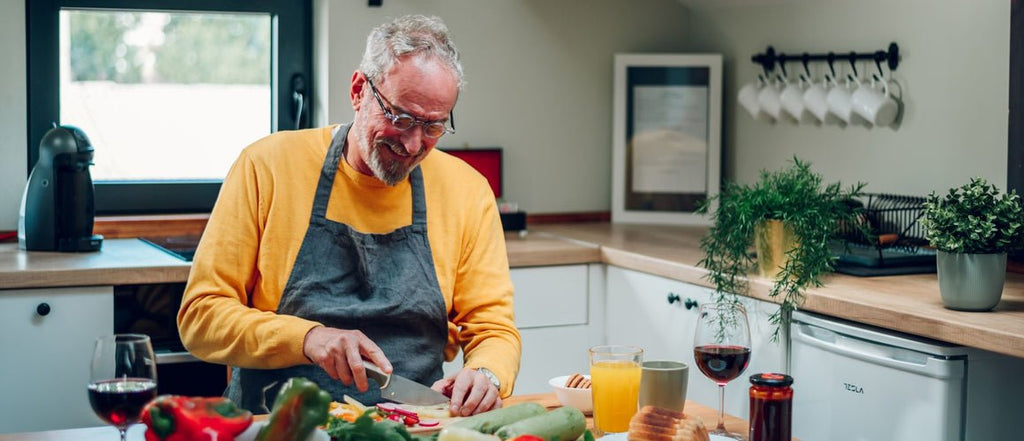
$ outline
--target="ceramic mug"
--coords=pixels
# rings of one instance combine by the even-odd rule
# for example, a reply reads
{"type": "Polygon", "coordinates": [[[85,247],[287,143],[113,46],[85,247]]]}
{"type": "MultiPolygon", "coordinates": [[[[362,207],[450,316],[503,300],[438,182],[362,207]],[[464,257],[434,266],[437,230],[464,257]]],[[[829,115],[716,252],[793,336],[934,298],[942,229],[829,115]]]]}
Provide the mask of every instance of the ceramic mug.
{"type": "Polygon", "coordinates": [[[806,89],[808,88],[808,78],[801,74],[797,82],[787,84],[780,94],[780,99],[785,115],[794,122],[798,123],[811,121],[813,117],[806,108],[803,97],[806,89]]]}
{"type": "Polygon", "coordinates": [[[823,123],[827,120],[828,108],[827,95],[829,92],[829,86],[828,77],[819,82],[810,82],[803,95],[803,102],[805,108],[816,123],[823,123]]]}
{"type": "Polygon", "coordinates": [[[758,119],[760,112],[760,106],[757,99],[759,91],[764,87],[765,83],[761,75],[759,75],[755,80],[748,83],[741,87],[738,93],[737,99],[740,104],[750,115],[753,119],[758,119]]]}
{"type": "Polygon", "coordinates": [[[688,378],[688,365],[682,362],[676,361],[658,360],[660,361],[644,361],[642,365],[642,371],[640,389],[637,403],[641,407],[649,405],[673,410],[683,413],[687,394],[688,378]]]}
{"type": "Polygon", "coordinates": [[[841,84],[833,78],[834,85],[827,94],[826,99],[828,106],[828,114],[834,117],[843,124],[850,124],[852,113],[851,100],[852,94],[855,89],[855,83],[849,75],[845,82],[841,84]]]}
{"type": "Polygon", "coordinates": [[[862,85],[853,92],[850,99],[852,111],[871,124],[877,126],[889,126],[894,122],[898,112],[898,104],[895,99],[890,93],[888,81],[876,77],[872,79],[871,85],[862,85]]]}
{"type": "Polygon", "coordinates": [[[782,118],[782,105],[780,96],[782,88],[781,81],[770,81],[760,90],[757,96],[757,100],[762,116],[773,121],[782,118]]]}

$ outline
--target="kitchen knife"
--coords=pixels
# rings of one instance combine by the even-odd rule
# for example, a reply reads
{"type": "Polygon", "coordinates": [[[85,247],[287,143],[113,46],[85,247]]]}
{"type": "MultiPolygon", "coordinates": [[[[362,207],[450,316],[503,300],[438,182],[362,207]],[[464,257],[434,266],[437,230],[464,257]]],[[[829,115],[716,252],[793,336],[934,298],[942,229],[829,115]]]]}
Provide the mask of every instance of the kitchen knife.
{"type": "Polygon", "coordinates": [[[396,374],[385,374],[376,365],[364,360],[367,377],[375,380],[380,386],[381,398],[405,404],[418,405],[433,405],[450,402],[448,397],[426,386],[396,374]]]}

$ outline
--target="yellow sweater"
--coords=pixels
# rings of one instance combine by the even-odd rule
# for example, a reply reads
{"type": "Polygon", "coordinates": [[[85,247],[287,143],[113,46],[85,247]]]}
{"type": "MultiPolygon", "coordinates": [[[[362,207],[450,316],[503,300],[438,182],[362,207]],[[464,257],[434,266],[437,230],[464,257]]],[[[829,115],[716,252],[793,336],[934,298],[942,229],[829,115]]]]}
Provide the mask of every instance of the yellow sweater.
{"type": "MultiPolygon", "coordinates": [[[[178,318],[180,335],[188,351],[207,361],[248,368],[279,368],[310,363],[302,352],[305,334],[320,323],[275,313],[309,223],[316,186],[334,127],[304,130],[280,132],[255,142],[243,151],[225,179],[194,260],[178,318]]],[[[436,149],[421,162],[427,208],[427,231],[437,277],[447,307],[449,335],[444,355],[450,361],[462,347],[466,368],[487,367],[500,379],[502,397],[510,395],[519,368],[521,341],[514,323],[513,296],[503,232],[493,194],[485,179],[467,164],[436,149]]],[[[358,172],[342,159],[332,190],[327,217],[366,233],[385,233],[412,223],[411,186],[407,180],[394,187],[358,172]]]]}

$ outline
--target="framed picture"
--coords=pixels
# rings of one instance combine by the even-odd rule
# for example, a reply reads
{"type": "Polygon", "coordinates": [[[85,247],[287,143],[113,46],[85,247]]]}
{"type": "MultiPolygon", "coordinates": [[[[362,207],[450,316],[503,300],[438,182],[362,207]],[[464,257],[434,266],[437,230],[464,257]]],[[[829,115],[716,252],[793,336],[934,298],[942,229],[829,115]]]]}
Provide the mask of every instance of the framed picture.
{"type": "Polygon", "coordinates": [[[701,203],[719,192],[721,176],[722,56],[717,54],[615,54],[614,89],[612,222],[705,225],[710,223],[709,217],[695,212],[701,203]]]}

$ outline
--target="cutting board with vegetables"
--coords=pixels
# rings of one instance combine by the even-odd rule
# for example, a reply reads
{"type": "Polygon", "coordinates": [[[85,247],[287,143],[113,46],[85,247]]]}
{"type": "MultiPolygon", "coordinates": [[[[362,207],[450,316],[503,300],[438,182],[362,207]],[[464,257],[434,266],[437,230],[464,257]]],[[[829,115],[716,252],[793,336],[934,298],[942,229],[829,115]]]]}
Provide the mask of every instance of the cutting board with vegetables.
{"type": "Polygon", "coordinates": [[[375,421],[389,420],[404,425],[407,431],[412,434],[419,434],[430,433],[440,430],[448,424],[462,418],[449,416],[448,403],[429,406],[418,406],[394,403],[381,403],[374,406],[367,406],[346,395],[343,402],[333,402],[330,407],[330,414],[347,422],[353,422],[356,418],[370,410],[377,410],[369,416],[375,421]]]}

